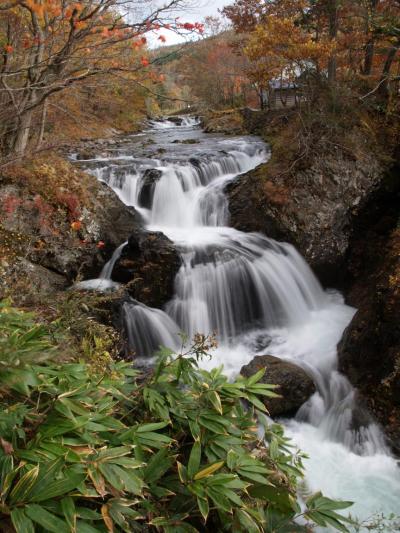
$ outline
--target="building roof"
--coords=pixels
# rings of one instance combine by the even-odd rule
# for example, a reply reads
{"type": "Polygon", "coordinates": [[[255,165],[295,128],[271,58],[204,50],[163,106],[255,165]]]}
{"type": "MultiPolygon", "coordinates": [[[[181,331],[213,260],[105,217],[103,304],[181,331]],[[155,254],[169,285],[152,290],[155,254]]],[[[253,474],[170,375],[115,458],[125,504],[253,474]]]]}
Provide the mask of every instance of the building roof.
{"type": "Polygon", "coordinates": [[[270,88],[275,89],[293,89],[298,88],[296,84],[292,82],[279,79],[274,79],[276,80],[271,80],[269,83],[270,88]]]}

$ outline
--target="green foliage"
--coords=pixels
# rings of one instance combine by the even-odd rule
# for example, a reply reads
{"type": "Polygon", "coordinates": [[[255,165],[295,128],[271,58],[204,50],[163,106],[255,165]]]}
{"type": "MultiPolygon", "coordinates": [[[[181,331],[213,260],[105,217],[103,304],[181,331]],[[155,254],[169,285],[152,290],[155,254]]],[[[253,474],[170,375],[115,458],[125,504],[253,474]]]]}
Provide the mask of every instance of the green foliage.
{"type": "Polygon", "coordinates": [[[49,358],[55,348],[45,328],[34,324],[32,316],[13,309],[4,303],[0,323],[0,337],[3,348],[0,373],[2,391],[0,425],[0,529],[13,529],[18,533],[74,533],[161,531],[167,533],[210,531],[255,532],[309,531],[309,524],[329,525],[341,531],[346,531],[344,518],[335,512],[350,506],[349,502],[335,502],[317,494],[307,500],[303,512],[298,503],[295,483],[302,475],[302,455],[293,452],[280,426],[265,424],[265,438],[260,438],[256,410],[266,410],[259,398],[274,395],[273,386],[260,383],[262,373],[230,383],[218,368],[209,372],[199,369],[198,361],[207,351],[207,338],[199,335],[188,352],[177,356],[166,350],[161,353],[155,367],[144,376],[125,362],[110,362],[106,372],[96,372],[91,366],[81,362],[60,363],[49,358]],[[23,370],[29,378],[25,387],[6,384],[8,379],[23,370]],[[295,522],[300,515],[304,526],[295,522]],[[42,361],[34,360],[39,353],[42,361]]]}

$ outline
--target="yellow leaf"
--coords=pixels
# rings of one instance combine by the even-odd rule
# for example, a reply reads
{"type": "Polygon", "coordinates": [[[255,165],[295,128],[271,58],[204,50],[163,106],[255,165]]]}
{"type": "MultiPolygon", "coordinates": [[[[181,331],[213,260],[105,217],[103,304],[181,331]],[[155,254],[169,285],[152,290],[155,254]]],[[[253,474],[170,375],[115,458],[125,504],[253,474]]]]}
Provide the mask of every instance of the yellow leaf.
{"type": "Polygon", "coordinates": [[[105,524],[109,533],[113,533],[114,531],[113,522],[109,514],[108,506],[105,503],[101,508],[101,513],[105,524]]]}
{"type": "Polygon", "coordinates": [[[194,476],[194,480],[198,480],[209,476],[218,470],[224,465],[224,461],[222,461],[213,464],[200,471],[194,476]]]}

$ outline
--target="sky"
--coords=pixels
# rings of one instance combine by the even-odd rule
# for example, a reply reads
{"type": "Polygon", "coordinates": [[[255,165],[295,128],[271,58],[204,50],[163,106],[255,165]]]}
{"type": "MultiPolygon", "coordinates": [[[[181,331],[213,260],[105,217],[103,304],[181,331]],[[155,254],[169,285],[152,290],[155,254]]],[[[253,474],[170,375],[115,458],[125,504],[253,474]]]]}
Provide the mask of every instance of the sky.
{"type": "MultiPolygon", "coordinates": [[[[182,22],[202,22],[206,16],[217,16],[221,17],[218,12],[218,9],[222,9],[226,5],[232,4],[234,0],[187,0],[187,8],[183,9],[182,11],[176,12],[176,16],[180,16],[182,22]]],[[[179,43],[185,41],[184,37],[179,36],[172,32],[162,31],[166,38],[165,46],[179,43]]],[[[166,2],[155,2],[159,5],[162,5],[166,2]]]]}

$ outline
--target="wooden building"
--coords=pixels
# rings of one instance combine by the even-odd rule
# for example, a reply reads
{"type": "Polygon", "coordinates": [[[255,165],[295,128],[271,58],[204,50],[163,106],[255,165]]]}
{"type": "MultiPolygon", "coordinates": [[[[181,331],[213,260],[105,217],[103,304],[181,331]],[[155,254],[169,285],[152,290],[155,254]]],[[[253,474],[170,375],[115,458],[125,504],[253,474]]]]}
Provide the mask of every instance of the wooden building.
{"type": "Polygon", "coordinates": [[[282,80],[272,80],[269,84],[269,90],[263,91],[264,105],[265,108],[274,109],[289,108],[297,106],[300,103],[301,95],[299,88],[295,83],[282,80]]]}

